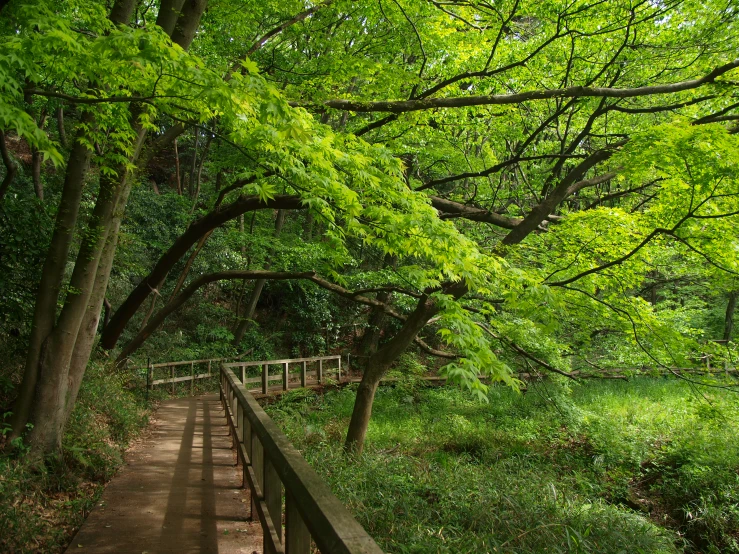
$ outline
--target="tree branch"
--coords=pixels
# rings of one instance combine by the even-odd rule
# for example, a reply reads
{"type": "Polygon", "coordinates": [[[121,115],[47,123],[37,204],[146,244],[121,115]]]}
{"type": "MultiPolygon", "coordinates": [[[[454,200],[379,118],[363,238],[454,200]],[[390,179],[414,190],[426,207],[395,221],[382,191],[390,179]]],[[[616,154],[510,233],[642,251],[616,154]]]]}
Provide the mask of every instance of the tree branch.
{"type": "MultiPolygon", "coordinates": [[[[501,95],[431,98],[411,100],[366,102],[342,99],[329,100],[319,105],[339,110],[367,113],[376,112],[402,113],[430,109],[468,107],[472,106],[517,104],[529,101],[558,98],[580,98],[591,97],[614,98],[630,98],[675,93],[695,89],[714,82],[717,77],[739,67],[739,58],[714,69],[703,77],[674,83],[630,88],[592,87],[575,86],[562,89],[544,89],[501,95]]],[[[305,106],[305,104],[292,102],[293,106],[305,106]]]]}

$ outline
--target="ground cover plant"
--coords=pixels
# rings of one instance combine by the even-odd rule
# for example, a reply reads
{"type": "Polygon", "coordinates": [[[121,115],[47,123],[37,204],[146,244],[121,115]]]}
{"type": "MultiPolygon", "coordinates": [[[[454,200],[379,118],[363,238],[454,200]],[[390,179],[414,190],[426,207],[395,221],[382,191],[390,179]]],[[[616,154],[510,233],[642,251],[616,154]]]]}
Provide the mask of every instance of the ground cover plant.
{"type": "Polygon", "coordinates": [[[697,393],[687,383],[671,378],[640,378],[629,381],[599,380],[564,388],[556,383],[531,383],[523,396],[503,387],[492,387],[487,404],[450,388],[386,387],[379,389],[365,453],[350,461],[342,454],[341,439],[352,409],[354,392],[349,388],[320,395],[303,391],[292,392],[266,409],[386,552],[488,552],[717,553],[739,552],[739,447],[735,438],[738,420],[736,396],[726,392],[697,393]]]}
{"type": "MultiPolygon", "coordinates": [[[[112,372],[110,365],[92,364],[88,371],[65,433],[65,447],[63,453],[54,463],[41,466],[32,463],[27,456],[28,446],[21,440],[16,441],[16,447],[0,456],[0,551],[10,553],[41,552],[48,553],[63,552],[74,534],[101,495],[105,484],[111,479],[123,461],[123,452],[133,439],[141,433],[147,423],[150,409],[142,393],[128,390],[129,375],[112,372]]],[[[2,440],[7,439],[8,421],[1,423],[2,440]]]]}

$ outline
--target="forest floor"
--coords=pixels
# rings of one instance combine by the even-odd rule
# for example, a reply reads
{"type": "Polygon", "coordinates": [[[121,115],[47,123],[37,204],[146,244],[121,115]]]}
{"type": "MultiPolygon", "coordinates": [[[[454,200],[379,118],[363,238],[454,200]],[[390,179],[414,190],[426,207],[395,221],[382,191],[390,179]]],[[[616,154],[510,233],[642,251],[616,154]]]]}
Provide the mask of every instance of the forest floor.
{"type": "Polygon", "coordinates": [[[241,488],[241,478],[221,404],[217,396],[212,395],[166,401],[158,409],[147,440],[127,453],[125,466],[111,481],[97,504],[67,549],[68,553],[92,554],[117,553],[191,553],[250,554],[261,551],[261,528],[258,522],[247,522],[249,499],[248,492],[241,488]]]}
{"type": "Polygon", "coordinates": [[[635,378],[630,381],[594,381],[581,384],[531,383],[523,396],[504,387],[491,387],[487,405],[452,387],[431,387],[411,380],[378,389],[364,455],[348,461],[341,448],[354,400],[353,387],[317,394],[311,391],[293,391],[268,406],[267,410],[386,552],[403,553],[462,552],[503,552],[694,553],[711,554],[739,552],[739,400],[738,395],[717,388],[696,387],[674,379],[635,378]]]}

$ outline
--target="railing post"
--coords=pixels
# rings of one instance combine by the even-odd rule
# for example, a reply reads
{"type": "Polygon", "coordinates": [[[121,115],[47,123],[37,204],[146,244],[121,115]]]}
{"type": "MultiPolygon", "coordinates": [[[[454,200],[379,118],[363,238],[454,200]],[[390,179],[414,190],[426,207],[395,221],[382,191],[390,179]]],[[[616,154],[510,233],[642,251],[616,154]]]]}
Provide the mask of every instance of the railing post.
{"type": "Polygon", "coordinates": [[[191,386],[190,388],[191,396],[194,396],[194,385],[195,379],[194,366],[194,362],[195,361],[191,362],[191,370],[190,374],[191,378],[191,386]]]}
{"type": "Polygon", "coordinates": [[[245,374],[245,365],[241,365],[240,367],[241,379],[242,384],[246,387],[245,374]]]}
{"type": "Polygon", "coordinates": [[[309,531],[298,511],[295,501],[290,493],[286,490],[285,497],[286,501],[285,526],[285,550],[286,554],[310,554],[311,538],[309,531]]]}
{"type": "Polygon", "coordinates": [[[265,364],[261,366],[262,368],[262,393],[267,395],[268,391],[268,380],[269,376],[268,374],[269,368],[269,364],[265,364]]]}
{"type": "Polygon", "coordinates": [[[337,381],[341,382],[341,357],[339,354],[338,362],[337,377],[337,381]]]}
{"type": "Polygon", "coordinates": [[[175,376],[175,366],[170,366],[171,374],[171,394],[174,395],[175,393],[175,384],[174,380],[175,376]]]}
{"type": "MultiPolygon", "coordinates": [[[[262,495],[264,494],[263,453],[263,448],[258,437],[252,428],[251,432],[252,458],[252,466],[256,482],[262,495]]],[[[251,490],[251,509],[252,519],[258,513],[256,505],[257,499],[255,494],[251,490]]]]}
{"type": "MultiPolygon", "coordinates": [[[[282,485],[276,470],[267,456],[264,456],[264,482],[263,491],[265,504],[276,533],[281,541],[282,535],[282,485]]],[[[268,545],[269,541],[264,540],[264,552],[269,552],[268,545]]]]}
{"type": "Polygon", "coordinates": [[[283,363],[283,391],[287,391],[289,387],[288,381],[289,377],[288,368],[288,362],[283,363]]]}
{"type": "MultiPolygon", "coordinates": [[[[211,374],[211,360],[208,360],[208,367],[207,372],[210,377],[211,374]]],[[[224,362],[221,362],[221,366],[223,363],[224,362]]]]}
{"type": "Polygon", "coordinates": [[[323,359],[320,359],[319,362],[318,372],[317,376],[318,384],[322,384],[323,372],[323,359]]]}
{"type": "Polygon", "coordinates": [[[306,386],[307,374],[307,362],[303,360],[301,370],[301,387],[305,388],[306,386]]]}

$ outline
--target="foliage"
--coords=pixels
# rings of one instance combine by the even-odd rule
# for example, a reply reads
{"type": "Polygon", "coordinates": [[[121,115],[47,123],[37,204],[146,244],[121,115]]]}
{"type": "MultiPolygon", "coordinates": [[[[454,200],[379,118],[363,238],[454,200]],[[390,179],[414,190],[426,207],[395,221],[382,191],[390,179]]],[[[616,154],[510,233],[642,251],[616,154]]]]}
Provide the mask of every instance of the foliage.
{"type": "Polygon", "coordinates": [[[316,469],[386,551],[393,552],[624,552],[736,552],[739,453],[733,446],[737,400],[733,394],[718,391],[709,404],[685,383],[674,379],[637,378],[629,382],[596,380],[566,388],[553,382],[531,383],[525,396],[497,386],[490,389],[490,403],[480,404],[467,395],[447,388],[427,388],[410,397],[404,388],[381,388],[377,397],[365,455],[349,462],[341,453],[343,430],[352,408],[353,393],[347,389],[318,396],[288,395],[266,408],[316,469]]]}
{"type": "Polygon", "coordinates": [[[123,450],[147,423],[148,410],[143,401],[126,389],[127,378],[111,371],[110,365],[93,364],[88,371],[66,431],[65,446],[62,458],[50,461],[43,467],[35,466],[22,454],[7,452],[0,456],[0,525],[5,531],[0,539],[2,550],[8,552],[61,552],[102,493],[103,487],[121,465],[123,450]]]}

